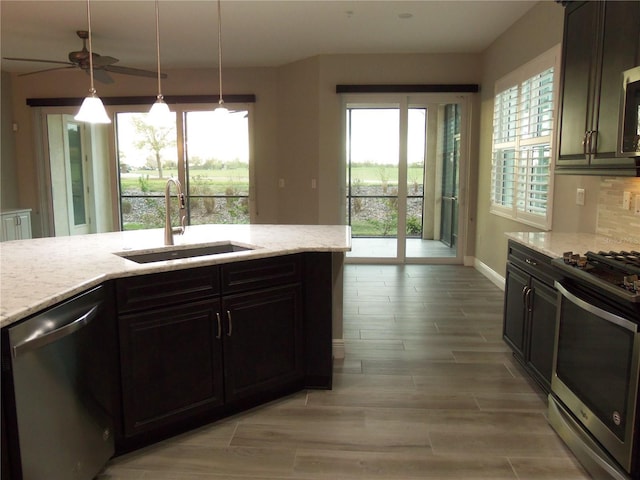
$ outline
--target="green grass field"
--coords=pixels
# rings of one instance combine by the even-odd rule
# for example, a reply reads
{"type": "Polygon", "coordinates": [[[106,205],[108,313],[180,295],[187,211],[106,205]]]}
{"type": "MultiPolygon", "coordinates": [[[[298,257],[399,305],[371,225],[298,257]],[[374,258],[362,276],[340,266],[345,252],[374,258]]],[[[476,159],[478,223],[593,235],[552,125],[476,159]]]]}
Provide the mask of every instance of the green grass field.
{"type": "MultiPolygon", "coordinates": [[[[238,168],[236,169],[191,169],[189,172],[190,182],[190,188],[196,190],[193,194],[204,193],[196,191],[201,187],[208,187],[208,193],[224,194],[227,187],[232,187],[236,190],[243,192],[248,191],[249,180],[247,169],[238,168]]],[[[142,190],[140,178],[144,179],[145,188],[144,193],[153,194],[163,194],[168,177],[178,178],[178,174],[177,169],[163,169],[163,178],[158,178],[156,170],[134,170],[125,174],[121,174],[121,190],[130,192],[142,190]]]]}

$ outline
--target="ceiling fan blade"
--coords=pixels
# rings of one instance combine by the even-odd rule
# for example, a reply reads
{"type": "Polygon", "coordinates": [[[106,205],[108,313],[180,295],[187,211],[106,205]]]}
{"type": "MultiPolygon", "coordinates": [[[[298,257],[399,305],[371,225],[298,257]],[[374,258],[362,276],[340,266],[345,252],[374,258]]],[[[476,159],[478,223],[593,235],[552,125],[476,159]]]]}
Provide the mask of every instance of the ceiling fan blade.
{"type": "Polygon", "coordinates": [[[59,67],[41,70],[30,72],[18,74],[19,77],[26,76],[41,73],[52,71],[69,69],[73,69],[77,67],[70,65],[72,66],[59,67]]]}
{"type": "Polygon", "coordinates": [[[5,60],[34,62],[49,63],[56,64],[69,65],[73,66],[74,64],[70,62],[58,61],[40,59],[26,58],[5,57],[1,57],[5,60]]]}
{"type": "MultiPolygon", "coordinates": [[[[95,80],[100,82],[104,84],[110,84],[114,83],[114,81],[112,77],[106,72],[104,68],[99,68],[101,69],[94,69],[93,75],[95,80]]],[[[89,74],[89,70],[85,70],[87,74],[89,74]]]]}
{"type": "MultiPolygon", "coordinates": [[[[95,68],[96,67],[101,67],[113,65],[119,61],[119,59],[109,56],[104,56],[96,54],[94,54],[93,63],[95,68]]],[[[88,64],[88,59],[87,62],[88,64]]]]}
{"type": "MultiPolygon", "coordinates": [[[[111,65],[109,65],[102,68],[104,70],[115,73],[130,75],[141,76],[146,77],[157,78],[157,72],[153,71],[139,69],[127,67],[111,65]]],[[[161,72],[161,78],[167,78],[167,74],[161,72]]]]}

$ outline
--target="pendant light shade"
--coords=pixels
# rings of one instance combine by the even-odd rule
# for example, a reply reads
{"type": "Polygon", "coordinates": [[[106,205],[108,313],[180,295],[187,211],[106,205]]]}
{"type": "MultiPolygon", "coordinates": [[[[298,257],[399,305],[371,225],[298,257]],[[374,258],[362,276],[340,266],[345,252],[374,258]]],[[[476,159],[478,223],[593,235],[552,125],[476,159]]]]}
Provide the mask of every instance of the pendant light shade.
{"type": "Polygon", "coordinates": [[[170,114],[170,110],[164,99],[161,89],[160,53],[159,15],[159,1],[155,0],[156,33],[157,59],[157,71],[158,93],[156,102],[152,106],[149,112],[153,120],[157,120],[159,121],[166,117],[170,114]]]}
{"type": "Polygon", "coordinates": [[[219,98],[218,105],[215,109],[214,112],[216,116],[223,116],[228,115],[229,111],[224,105],[222,90],[222,43],[221,20],[221,2],[222,1],[218,0],[217,4],[218,22],[218,63],[219,85],[219,98]]]}
{"type": "Polygon", "coordinates": [[[111,121],[100,98],[95,95],[95,90],[90,91],[90,95],[85,98],[78,113],[74,118],[78,121],[90,123],[105,124],[111,123],[111,121]]]}
{"type": "Polygon", "coordinates": [[[90,0],[87,0],[87,13],[88,33],[89,55],[89,64],[90,84],[89,95],[84,100],[78,113],[74,118],[78,121],[93,123],[112,123],[101,100],[97,95],[94,85],[93,68],[93,59],[92,42],[91,23],[90,0]]]}

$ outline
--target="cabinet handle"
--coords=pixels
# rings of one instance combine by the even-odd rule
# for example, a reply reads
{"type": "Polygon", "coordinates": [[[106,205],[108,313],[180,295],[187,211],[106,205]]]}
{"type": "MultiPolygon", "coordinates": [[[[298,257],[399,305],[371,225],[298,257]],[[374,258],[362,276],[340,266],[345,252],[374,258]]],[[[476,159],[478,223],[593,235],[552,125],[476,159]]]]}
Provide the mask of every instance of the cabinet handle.
{"type": "Polygon", "coordinates": [[[228,323],[228,329],[227,336],[229,337],[233,336],[232,335],[233,326],[231,313],[228,309],[227,311],[228,323]]]}
{"type": "Polygon", "coordinates": [[[536,261],[529,258],[526,258],[525,261],[528,264],[533,266],[537,266],[537,262],[536,261]]]}
{"type": "Polygon", "coordinates": [[[531,312],[532,311],[531,298],[531,294],[533,290],[534,289],[528,288],[525,297],[525,304],[527,311],[531,312]]]}
{"type": "Polygon", "coordinates": [[[583,149],[583,153],[586,157],[587,153],[587,148],[588,138],[590,131],[586,131],[583,137],[582,144],[583,149]]]}
{"type": "Polygon", "coordinates": [[[216,339],[220,339],[221,337],[222,332],[221,317],[219,312],[216,312],[217,322],[217,332],[216,339]]]}
{"type": "Polygon", "coordinates": [[[591,131],[590,130],[588,139],[589,149],[589,153],[591,154],[595,154],[597,149],[597,131],[591,131]]]}
{"type": "Polygon", "coordinates": [[[522,294],[523,300],[525,303],[525,308],[526,306],[526,300],[527,292],[529,288],[529,287],[525,285],[522,290],[522,294]]]}

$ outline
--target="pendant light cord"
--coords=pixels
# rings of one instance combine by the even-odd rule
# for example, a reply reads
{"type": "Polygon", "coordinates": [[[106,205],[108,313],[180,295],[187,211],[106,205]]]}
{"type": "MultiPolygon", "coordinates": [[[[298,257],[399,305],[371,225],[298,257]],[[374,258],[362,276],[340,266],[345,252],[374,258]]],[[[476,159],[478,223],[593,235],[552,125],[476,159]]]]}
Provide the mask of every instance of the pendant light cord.
{"type": "Polygon", "coordinates": [[[217,4],[218,14],[218,59],[219,81],[219,105],[223,105],[224,103],[222,96],[222,48],[221,43],[222,39],[221,28],[221,2],[222,1],[218,0],[217,4]]]}
{"type": "Polygon", "coordinates": [[[163,97],[161,91],[161,83],[160,60],[160,45],[159,22],[159,1],[155,0],[156,25],[156,34],[157,56],[157,72],[158,90],[158,94],[157,98],[162,101],[163,97]]]}
{"type": "Polygon", "coordinates": [[[93,96],[96,92],[94,87],[93,66],[92,40],[91,21],[90,4],[90,0],[87,0],[87,11],[88,33],[89,55],[90,79],[90,92],[93,96]]]}

